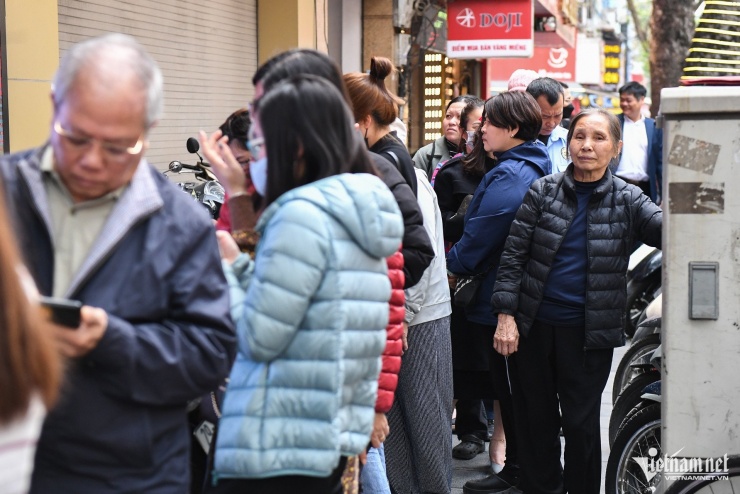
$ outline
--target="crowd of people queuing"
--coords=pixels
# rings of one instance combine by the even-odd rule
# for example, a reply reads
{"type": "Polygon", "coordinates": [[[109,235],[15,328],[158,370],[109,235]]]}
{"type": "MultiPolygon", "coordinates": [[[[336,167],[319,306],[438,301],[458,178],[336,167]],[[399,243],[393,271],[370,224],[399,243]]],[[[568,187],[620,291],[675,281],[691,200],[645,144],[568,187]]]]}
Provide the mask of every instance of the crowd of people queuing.
{"type": "MultiPolygon", "coordinates": [[[[266,61],[253,76],[254,101],[230,115],[216,132],[200,132],[201,147],[228,197],[214,226],[206,213],[144,159],[149,133],[162,115],[163,77],[151,56],[132,38],[114,33],[75,44],[63,58],[52,86],[53,119],[47,144],[1,158],[0,263],[0,368],[0,479],[9,492],[286,493],[450,493],[453,458],[470,459],[489,448],[491,475],[465,484],[466,494],[502,492],[596,494],[600,483],[599,403],[611,367],[612,349],[623,344],[627,260],[637,241],[660,247],[662,212],[654,202],[662,165],[654,160],[653,132],[633,146],[626,165],[620,164],[623,125],[634,135],[647,124],[632,110],[625,121],[600,108],[569,115],[565,85],[527,70],[513,73],[508,90],[485,101],[473,95],[456,96],[446,107],[442,136],[411,155],[397,132],[399,99],[384,84],[394,70],[391,60],[373,56],[369,72],[343,74],[328,56],[310,49],[291,49],[266,61]],[[66,327],[39,312],[39,294],[83,302],[78,327],[66,327]],[[560,428],[565,436],[565,465],[561,464],[560,428]],[[621,180],[615,172],[624,168],[631,179],[621,180]],[[453,417],[459,444],[452,448],[453,417]]],[[[626,109],[645,94],[631,85],[625,98],[626,109]]]]}

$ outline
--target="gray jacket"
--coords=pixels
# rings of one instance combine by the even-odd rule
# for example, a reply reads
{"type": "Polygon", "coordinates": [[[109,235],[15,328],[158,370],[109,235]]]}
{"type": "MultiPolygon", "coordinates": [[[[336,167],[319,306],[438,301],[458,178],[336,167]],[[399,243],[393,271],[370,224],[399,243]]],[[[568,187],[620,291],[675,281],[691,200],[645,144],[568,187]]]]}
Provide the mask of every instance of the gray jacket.
{"type": "Polygon", "coordinates": [[[424,218],[424,226],[434,247],[435,255],[430,266],[426,269],[422,278],[418,284],[405,290],[406,298],[405,303],[406,311],[405,322],[412,326],[446,317],[451,314],[451,299],[447,276],[442,218],[436,195],[422,170],[417,169],[418,190],[417,199],[424,218]]]}
{"type": "Polygon", "coordinates": [[[413,157],[414,166],[426,172],[427,178],[431,181],[434,171],[439,163],[447,161],[451,158],[445,137],[443,136],[416,151],[413,157]]]}

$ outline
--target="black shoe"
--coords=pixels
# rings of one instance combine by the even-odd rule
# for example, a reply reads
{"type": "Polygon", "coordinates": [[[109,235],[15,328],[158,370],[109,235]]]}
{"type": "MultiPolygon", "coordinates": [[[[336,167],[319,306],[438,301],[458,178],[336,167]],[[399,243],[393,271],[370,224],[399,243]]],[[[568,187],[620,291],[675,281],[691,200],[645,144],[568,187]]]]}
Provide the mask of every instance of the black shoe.
{"type": "Polygon", "coordinates": [[[457,458],[455,459],[469,460],[481,453],[485,451],[485,445],[483,440],[474,435],[466,435],[461,437],[461,443],[456,446],[452,449],[452,457],[457,458]]]}
{"type": "Polygon", "coordinates": [[[518,466],[514,466],[506,465],[502,471],[498,474],[493,474],[483,479],[470,481],[466,482],[463,488],[464,494],[487,494],[502,493],[510,489],[517,487],[519,483],[519,470],[518,466]]]}

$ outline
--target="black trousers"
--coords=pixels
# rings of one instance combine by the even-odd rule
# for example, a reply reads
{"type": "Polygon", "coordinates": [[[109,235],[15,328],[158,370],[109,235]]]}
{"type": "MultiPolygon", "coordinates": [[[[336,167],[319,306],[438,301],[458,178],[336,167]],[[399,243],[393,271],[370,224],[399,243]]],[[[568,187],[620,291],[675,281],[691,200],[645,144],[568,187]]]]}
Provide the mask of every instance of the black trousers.
{"type": "Polygon", "coordinates": [[[453,376],[454,396],[457,400],[456,407],[455,432],[459,439],[466,435],[473,435],[482,440],[487,440],[487,419],[482,400],[493,398],[493,387],[490,381],[489,372],[489,349],[491,338],[490,328],[483,326],[472,327],[465,315],[465,308],[453,305],[450,331],[453,361],[453,376]]]}
{"type": "Polygon", "coordinates": [[[490,370],[495,394],[499,402],[501,413],[501,418],[504,424],[506,444],[506,465],[515,466],[520,464],[519,445],[517,434],[515,409],[513,405],[511,379],[511,358],[503,356],[493,349],[493,339],[491,339],[491,353],[492,351],[490,370]]]}
{"type": "Polygon", "coordinates": [[[283,494],[305,493],[310,494],[342,494],[341,478],[347,462],[347,457],[341,457],[338,467],[327,477],[315,477],[295,475],[275,477],[260,479],[227,479],[219,480],[216,486],[209,485],[205,492],[212,494],[244,494],[248,493],[283,494]]]}
{"type": "Polygon", "coordinates": [[[455,433],[459,439],[467,435],[473,435],[484,441],[487,439],[487,418],[485,409],[482,400],[466,399],[457,399],[456,406],[455,433]]]}
{"type": "Polygon", "coordinates": [[[600,413],[601,396],[610,372],[613,350],[584,350],[585,331],[583,327],[556,327],[535,322],[527,337],[521,336],[518,351],[510,358],[514,401],[521,472],[521,489],[528,494],[598,494],[600,489],[601,464],[600,413]],[[561,425],[565,439],[564,470],[560,463],[561,447],[559,432],[561,425]]]}
{"type": "Polygon", "coordinates": [[[507,365],[507,359],[493,349],[493,337],[495,330],[495,326],[486,325],[470,322],[470,330],[487,332],[490,336],[487,340],[487,345],[489,349],[489,370],[495,399],[499,400],[506,441],[506,464],[511,466],[519,464],[517,432],[515,425],[515,417],[510,384],[510,363],[507,365]]]}

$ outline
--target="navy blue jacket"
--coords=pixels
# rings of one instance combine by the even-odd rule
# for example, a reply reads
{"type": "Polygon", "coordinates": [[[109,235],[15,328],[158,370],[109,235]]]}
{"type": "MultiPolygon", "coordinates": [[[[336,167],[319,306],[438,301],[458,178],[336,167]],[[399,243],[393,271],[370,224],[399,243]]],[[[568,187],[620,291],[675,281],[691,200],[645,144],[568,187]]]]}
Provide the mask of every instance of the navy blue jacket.
{"type": "MultiPolygon", "coordinates": [[[[31,493],[83,492],[108,493],[136,492],[181,494],[188,491],[190,442],[185,403],[218,386],[228,374],[237,347],[230,314],[228,289],[220,261],[214,230],[205,210],[144,161],[140,163],[132,180],[115,205],[101,233],[65,296],[105,310],[109,318],[108,328],[96,348],[82,358],[70,360],[60,400],[47,417],[38,443],[31,493]]],[[[45,147],[2,157],[0,166],[6,197],[23,257],[42,294],[49,294],[53,288],[54,258],[47,201],[39,165],[45,147]]]]}
{"type": "MultiPolygon", "coordinates": [[[[656,127],[656,123],[654,119],[650,118],[645,118],[645,127],[647,135],[648,149],[647,147],[648,161],[647,173],[649,177],[650,191],[650,197],[652,201],[656,201],[659,196],[662,197],[663,145],[663,130],[656,127]]],[[[624,114],[618,115],[623,133],[624,129],[624,114]]]]}
{"type": "Polygon", "coordinates": [[[549,173],[550,163],[546,147],[537,140],[524,143],[496,156],[498,161],[497,165],[485,175],[475,192],[466,214],[463,236],[453,247],[447,255],[447,266],[449,271],[457,275],[468,276],[482,273],[492,266],[478,290],[476,302],[466,309],[467,320],[488,325],[496,325],[496,319],[490,303],[500,256],[503,250],[511,225],[527,191],[533,182],[549,173]]]}

